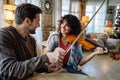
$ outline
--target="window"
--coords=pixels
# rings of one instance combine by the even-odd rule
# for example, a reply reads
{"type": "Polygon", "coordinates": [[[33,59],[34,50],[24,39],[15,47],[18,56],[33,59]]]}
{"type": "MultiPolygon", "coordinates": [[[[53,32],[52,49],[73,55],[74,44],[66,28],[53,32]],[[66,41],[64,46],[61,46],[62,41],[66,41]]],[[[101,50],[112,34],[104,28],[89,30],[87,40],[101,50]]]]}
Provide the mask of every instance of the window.
{"type": "Polygon", "coordinates": [[[62,16],[67,15],[65,14],[69,14],[70,8],[70,0],[62,0],[62,16]],[[66,4],[67,4],[67,5],[66,6],[66,4]]]}
{"type": "Polygon", "coordinates": [[[79,16],[80,12],[79,14],[80,6],[80,1],[78,0],[62,0],[62,16],[63,16],[67,14],[72,14],[78,17],[79,19],[80,15],[79,16]],[[66,6],[66,4],[67,4],[67,5],[66,6]]]}
{"type": "MultiPolygon", "coordinates": [[[[105,3],[102,7],[93,19],[89,24],[86,29],[86,33],[93,32],[103,32],[103,28],[105,24],[106,8],[107,5],[105,3]]],[[[101,1],[93,2],[90,0],[88,0],[87,4],[86,5],[86,16],[89,16],[91,18],[97,10],[99,7],[99,6],[102,2],[101,1]]]]}
{"type": "Polygon", "coordinates": [[[22,3],[31,3],[38,6],[40,5],[40,0],[35,0],[37,1],[31,0],[14,0],[15,5],[20,5],[22,3]]]}

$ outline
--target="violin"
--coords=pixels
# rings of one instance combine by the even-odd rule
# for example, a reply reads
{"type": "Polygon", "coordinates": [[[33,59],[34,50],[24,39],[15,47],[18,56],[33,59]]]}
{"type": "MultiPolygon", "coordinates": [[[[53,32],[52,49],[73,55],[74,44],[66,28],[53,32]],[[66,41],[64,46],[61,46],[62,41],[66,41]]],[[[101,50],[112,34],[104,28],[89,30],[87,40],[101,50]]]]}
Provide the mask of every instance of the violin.
{"type": "MultiPolygon", "coordinates": [[[[95,44],[93,44],[88,41],[87,40],[89,39],[85,38],[82,37],[78,39],[77,42],[77,43],[82,45],[82,49],[83,48],[86,50],[92,50],[96,48],[95,44]]],[[[73,35],[69,35],[66,40],[67,40],[68,43],[72,43],[75,39],[77,37],[73,35]]],[[[94,40],[92,39],[89,40],[92,42],[98,43],[94,40]]]]}
{"type": "MultiPolygon", "coordinates": [[[[80,37],[76,42],[76,43],[81,44],[83,48],[90,51],[96,48],[96,47],[100,47],[104,49],[102,50],[107,50],[102,46],[98,45],[96,41],[92,39],[86,37],[82,38],[84,37],[80,37]]],[[[109,51],[108,50],[108,54],[111,58],[112,56],[112,59],[116,60],[120,60],[120,57],[115,55],[115,53],[113,53],[109,51]]],[[[73,35],[69,35],[66,40],[67,40],[68,43],[73,43],[73,42],[76,38],[77,37],[73,35]]]]}

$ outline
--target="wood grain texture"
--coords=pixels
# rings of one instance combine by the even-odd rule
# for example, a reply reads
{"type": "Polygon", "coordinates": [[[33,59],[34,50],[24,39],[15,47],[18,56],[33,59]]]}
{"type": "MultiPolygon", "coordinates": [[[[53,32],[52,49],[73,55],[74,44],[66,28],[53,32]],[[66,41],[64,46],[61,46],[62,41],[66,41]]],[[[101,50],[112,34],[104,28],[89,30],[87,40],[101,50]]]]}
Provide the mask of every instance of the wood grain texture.
{"type": "MultiPolygon", "coordinates": [[[[89,75],[89,76],[99,78],[97,79],[104,80],[120,80],[120,61],[118,61],[114,60],[107,55],[108,54],[102,54],[104,55],[99,55],[95,57],[89,62],[83,66],[81,67],[82,71],[89,75]]],[[[88,55],[90,53],[85,53],[85,55],[88,55]]],[[[118,54],[119,56],[120,54],[120,53],[118,54]]]]}
{"type": "Polygon", "coordinates": [[[25,80],[99,80],[96,78],[87,76],[79,74],[66,73],[54,72],[56,73],[42,74],[38,74],[33,77],[31,77],[25,80]]]}
{"type": "MultiPolygon", "coordinates": [[[[83,66],[79,66],[79,68],[85,73],[89,75],[87,76],[80,74],[75,74],[63,72],[62,73],[58,72],[46,74],[38,74],[34,76],[28,78],[25,80],[120,80],[120,61],[116,61],[111,59],[107,54],[102,54],[104,55],[99,55],[95,57],[90,61],[83,66]]],[[[89,53],[90,55],[90,52],[88,53],[89,52],[85,53],[82,55],[87,56],[89,53]]]]}

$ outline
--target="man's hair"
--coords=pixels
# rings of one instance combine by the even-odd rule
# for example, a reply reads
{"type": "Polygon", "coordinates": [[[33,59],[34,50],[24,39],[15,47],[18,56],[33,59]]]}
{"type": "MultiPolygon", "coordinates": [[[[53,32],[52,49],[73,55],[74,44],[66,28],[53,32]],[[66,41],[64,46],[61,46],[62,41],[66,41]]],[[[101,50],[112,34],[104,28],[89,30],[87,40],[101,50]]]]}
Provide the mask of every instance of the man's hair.
{"type": "MultiPolygon", "coordinates": [[[[61,18],[61,20],[59,20],[59,27],[58,31],[60,31],[60,25],[64,22],[62,21],[66,21],[68,26],[70,27],[72,31],[69,33],[76,36],[81,32],[81,28],[82,28],[79,20],[76,16],[69,14],[66,15],[61,18]]],[[[61,32],[60,35],[61,37],[61,32]]]]}
{"type": "Polygon", "coordinates": [[[21,24],[27,16],[31,21],[33,21],[34,17],[35,19],[36,14],[38,14],[42,13],[42,10],[38,7],[32,4],[28,3],[24,3],[20,5],[16,8],[15,15],[15,23],[17,24],[21,24]]]}

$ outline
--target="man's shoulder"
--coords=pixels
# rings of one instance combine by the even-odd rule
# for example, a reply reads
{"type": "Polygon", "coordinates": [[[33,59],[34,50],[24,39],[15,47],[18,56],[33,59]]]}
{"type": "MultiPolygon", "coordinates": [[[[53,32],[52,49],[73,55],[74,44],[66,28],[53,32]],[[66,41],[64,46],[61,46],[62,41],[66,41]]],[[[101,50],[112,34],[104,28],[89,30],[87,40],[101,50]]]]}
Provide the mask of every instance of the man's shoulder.
{"type": "Polygon", "coordinates": [[[14,27],[10,26],[6,26],[8,27],[2,27],[0,28],[0,32],[8,32],[14,29],[14,27]]]}
{"type": "Polygon", "coordinates": [[[18,36],[16,29],[15,28],[10,26],[11,27],[4,27],[0,28],[0,38],[3,39],[11,39],[11,41],[14,39],[17,34],[18,36]]]}

